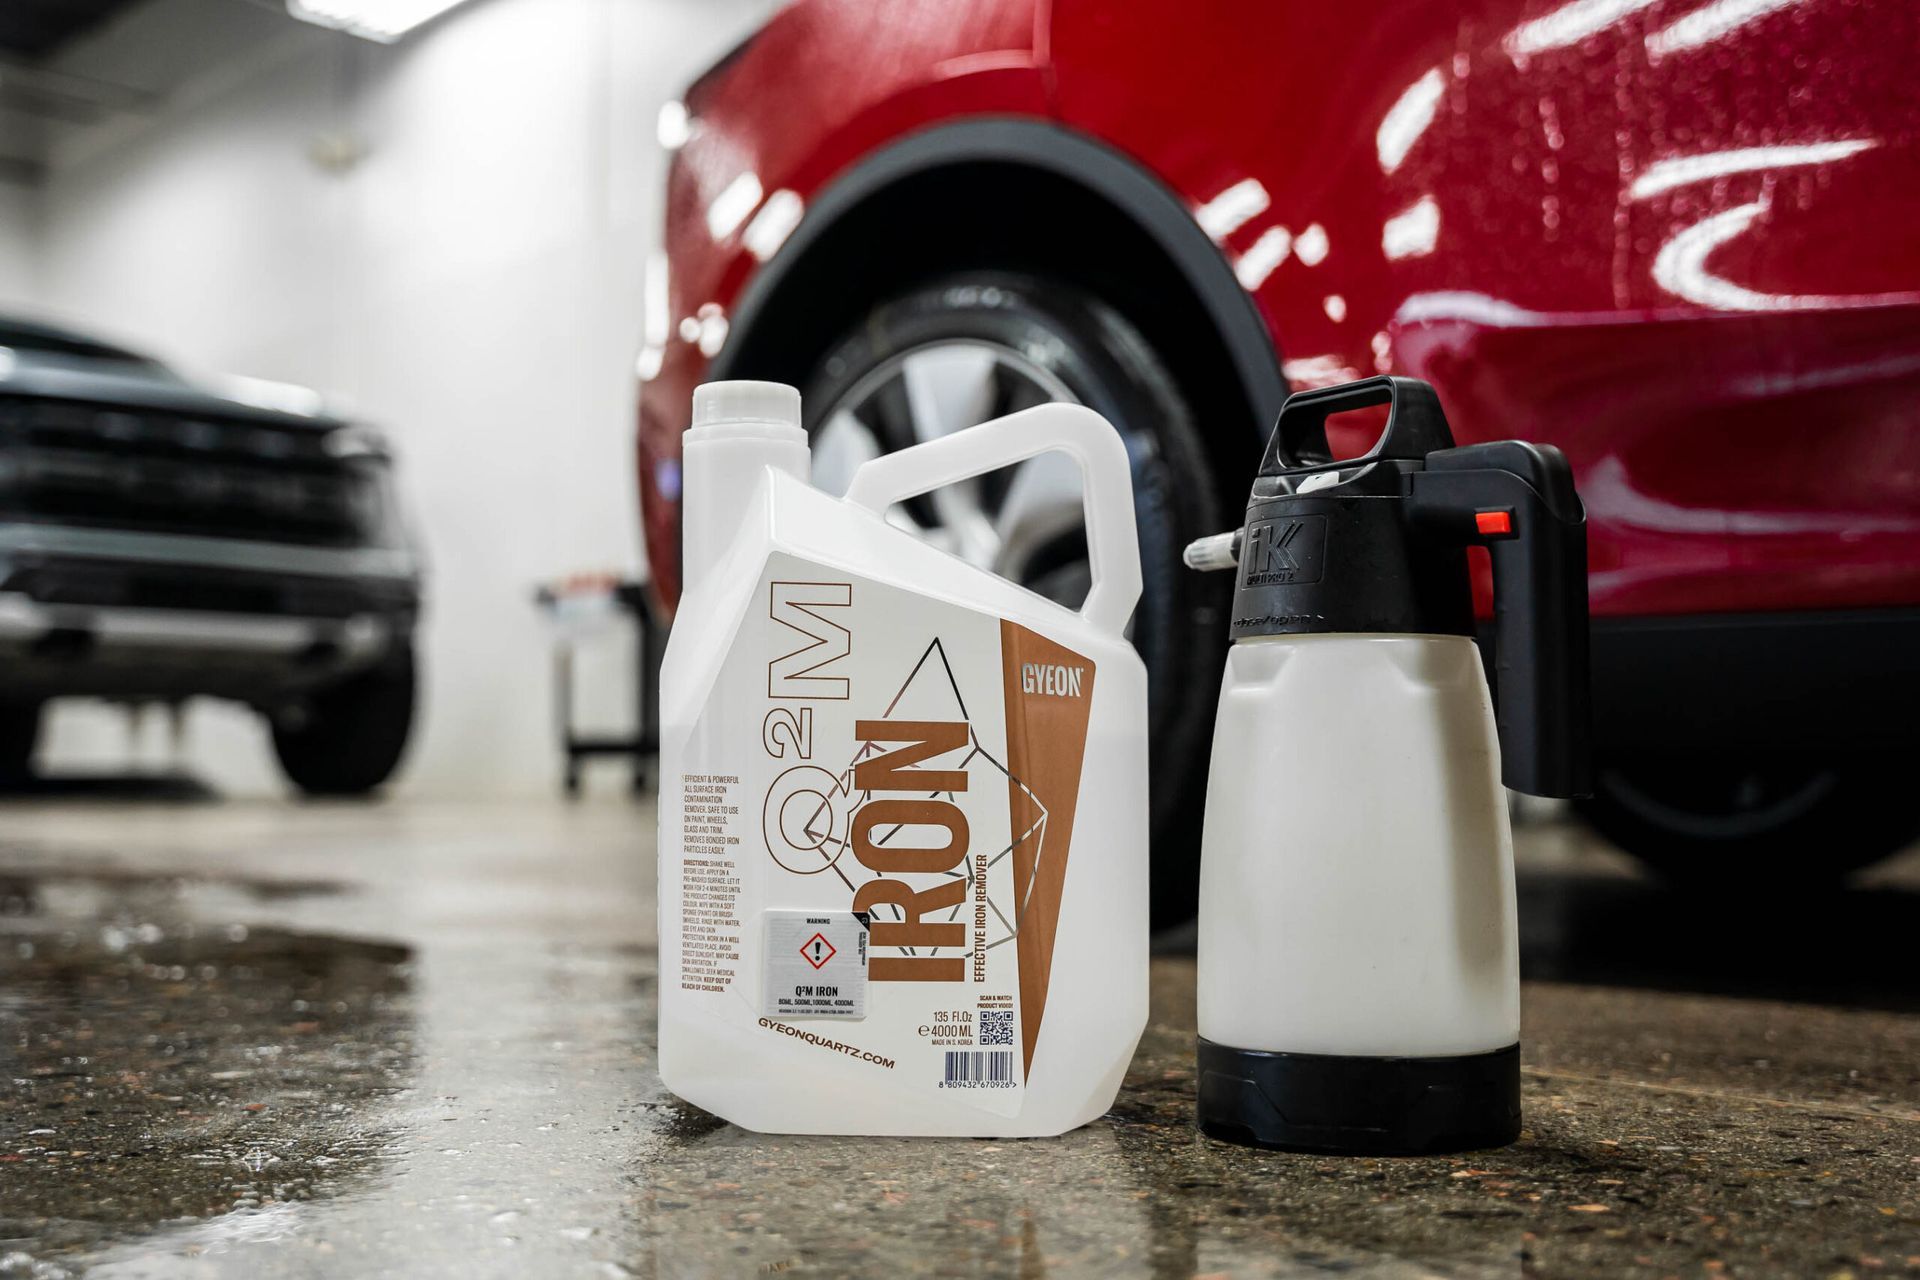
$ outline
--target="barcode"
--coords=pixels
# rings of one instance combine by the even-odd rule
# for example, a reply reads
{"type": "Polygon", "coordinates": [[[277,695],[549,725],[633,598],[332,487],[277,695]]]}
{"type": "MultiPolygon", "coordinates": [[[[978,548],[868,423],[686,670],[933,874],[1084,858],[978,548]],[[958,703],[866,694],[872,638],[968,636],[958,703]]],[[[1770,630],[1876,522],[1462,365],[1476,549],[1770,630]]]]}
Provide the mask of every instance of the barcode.
{"type": "Polygon", "coordinates": [[[999,1084],[1012,1082],[1012,1052],[946,1051],[944,1083],[951,1085],[979,1083],[999,1084]]]}

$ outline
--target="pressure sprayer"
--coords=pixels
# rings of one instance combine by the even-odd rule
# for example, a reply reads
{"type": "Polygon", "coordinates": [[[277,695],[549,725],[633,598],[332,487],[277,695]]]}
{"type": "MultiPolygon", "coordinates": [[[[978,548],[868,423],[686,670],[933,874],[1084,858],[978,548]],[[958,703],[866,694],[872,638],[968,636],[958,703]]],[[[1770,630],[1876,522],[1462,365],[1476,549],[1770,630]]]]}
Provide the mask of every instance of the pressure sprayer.
{"type": "Polygon", "coordinates": [[[1511,835],[1502,784],[1528,794],[1572,797],[1589,789],[1585,517],[1566,461],[1556,449],[1510,441],[1456,447],[1433,388],[1413,378],[1378,378],[1294,395],[1285,403],[1255,480],[1243,529],[1189,546],[1189,566],[1238,569],[1204,821],[1198,937],[1199,1122],[1211,1135],[1257,1145],[1340,1153],[1415,1153],[1503,1145],[1519,1136],[1519,993],[1511,835]],[[1494,581],[1495,703],[1476,647],[1466,548],[1487,547],[1494,581]],[[1387,404],[1384,434],[1363,457],[1332,461],[1324,427],[1331,413],[1387,404]]]}
{"type": "Polygon", "coordinates": [[[659,1067],[669,1089],[717,1115],[758,1131],[882,1135],[1032,1136],[1062,1133],[1109,1108],[1146,1021],[1148,941],[1146,681],[1124,630],[1142,588],[1128,456],[1112,426],[1083,406],[1049,404],[866,462],[843,500],[812,488],[798,392],[778,384],[731,382],[699,387],[684,447],[684,590],[661,671],[659,1067]],[[1077,612],[945,553],[886,517],[898,503],[1058,449],[1080,464],[1092,586],[1077,612]]]}

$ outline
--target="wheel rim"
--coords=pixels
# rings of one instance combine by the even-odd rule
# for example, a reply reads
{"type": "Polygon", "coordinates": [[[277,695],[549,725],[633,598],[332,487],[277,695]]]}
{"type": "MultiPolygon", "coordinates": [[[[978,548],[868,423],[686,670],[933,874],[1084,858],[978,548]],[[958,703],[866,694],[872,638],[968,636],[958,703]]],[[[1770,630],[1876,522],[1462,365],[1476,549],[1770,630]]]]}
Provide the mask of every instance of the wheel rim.
{"type": "Polygon", "coordinates": [[[1654,824],[1692,838],[1711,841],[1741,840],[1765,834],[1812,813],[1835,789],[1839,781],[1832,770],[1820,769],[1778,775],[1758,770],[1734,770],[1707,787],[1697,787],[1686,795],[1673,795],[1645,780],[1610,771],[1605,779],[1617,802],[1654,824]]]}
{"type": "MultiPolygon", "coordinates": [[[[836,496],[844,495],[860,465],[884,453],[948,435],[987,420],[1045,403],[1080,401],[1061,378],[1025,352],[976,338],[929,342],[892,355],[859,378],[821,413],[812,441],[814,485],[836,496]]],[[[1079,470],[1069,457],[1053,452],[982,477],[953,484],[892,508],[887,519],[939,548],[1069,606],[1079,606],[1090,584],[1079,470]]]]}

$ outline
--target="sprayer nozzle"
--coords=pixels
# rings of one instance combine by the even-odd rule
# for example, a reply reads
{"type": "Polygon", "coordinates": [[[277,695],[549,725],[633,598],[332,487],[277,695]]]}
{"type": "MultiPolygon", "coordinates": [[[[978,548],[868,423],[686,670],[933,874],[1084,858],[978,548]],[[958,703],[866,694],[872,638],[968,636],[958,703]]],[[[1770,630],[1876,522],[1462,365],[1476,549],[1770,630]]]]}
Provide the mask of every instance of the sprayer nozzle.
{"type": "Polygon", "coordinates": [[[696,387],[694,392],[692,426],[696,428],[729,424],[746,424],[785,426],[797,429],[801,427],[801,397],[797,389],[785,384],[761,381],[734,380],[710,382],[696,387]]]}
{"type": "Polygon", "coordinates": [[[1187,567],[1199,571],[1215,571],[1237,567],[1239,545],[1242,531],[1235,530],[1193,541],[1184,549],[1183,560],[1187,567]]]}

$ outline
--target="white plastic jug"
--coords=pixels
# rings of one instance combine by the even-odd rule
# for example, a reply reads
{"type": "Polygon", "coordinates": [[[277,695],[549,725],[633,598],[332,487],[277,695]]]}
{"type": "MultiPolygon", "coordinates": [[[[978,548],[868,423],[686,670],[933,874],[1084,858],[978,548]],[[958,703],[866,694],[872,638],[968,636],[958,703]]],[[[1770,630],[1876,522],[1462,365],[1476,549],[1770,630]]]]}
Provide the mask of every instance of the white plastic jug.
{"type": "Polygon", "coordinates": [[[660,1073],[672,1092],[730,1121],[763,1132],[1021,1137],[1060,1134],[1109,1108],[1145,1024],[1148,974],[1146,690],[1144,668],[1123,633],[1141,587],[1128,458],[1118,434],[1094,411],[1064,403],[1042,406],[867,462],[842,500],[811,488],[797,392],[773,383],[713,383],[699,389],[684,451],[685,589],[662,666],[659,845],[660,1073]],[[1081,468],[1093,586],[1077,613],[932,547],[884,518],[895,503],[1053,450],[1069,453],[1081,468]]]}

